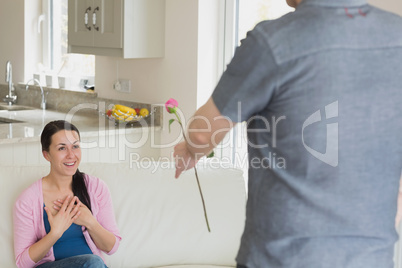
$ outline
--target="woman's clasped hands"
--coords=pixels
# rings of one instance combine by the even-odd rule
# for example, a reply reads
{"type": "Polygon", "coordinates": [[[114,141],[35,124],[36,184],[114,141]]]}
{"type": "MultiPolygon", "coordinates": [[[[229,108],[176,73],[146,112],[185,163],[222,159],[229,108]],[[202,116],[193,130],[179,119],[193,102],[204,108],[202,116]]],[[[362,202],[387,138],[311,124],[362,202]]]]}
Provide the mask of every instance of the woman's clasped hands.
{"type": "Polygon", "coordinates": [[[81,213],[78,204],[80,203],[77,197],[73,197],[67,196],[60,207],[58,209],[54,208],[58,211],[54,216],[48,207],[44,208],[47,214],[49,223],[51,227],[51,232],[55,233],[59,237],[61,237],[65,231],[69,228],[74,221],[77,220],[81,213]],[[75,203],[78,201],[77,206],[75,203]]]}
{"type": "MultiPolygon", "coordinates": [[[[74,223],[78,225],[87,227],[91,225],[95,219],[92,214],[88,207],[83,204],[78,198],[79,197],[74,197],[72,201],[76,203],[74,207],[74,211],[76,209],[78,210],[77,214],[73,218],[73,223],[74,223]]],[[[68,200],[57,200],[53,202],[54,204],[54,209],[58,211],[59,214],[63,209],[63,208],[68,201],[68,200]]]]}

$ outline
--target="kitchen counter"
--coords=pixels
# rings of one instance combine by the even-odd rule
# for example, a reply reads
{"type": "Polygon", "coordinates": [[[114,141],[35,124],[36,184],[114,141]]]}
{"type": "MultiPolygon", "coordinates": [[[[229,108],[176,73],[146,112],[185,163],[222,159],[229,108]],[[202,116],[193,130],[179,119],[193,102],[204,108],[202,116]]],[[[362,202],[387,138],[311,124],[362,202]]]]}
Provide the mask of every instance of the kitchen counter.
{"type": "MultiPolygon", "coordinates": [[[[0,102],[0,166],[5,165],[33,165],[46,162],[42,155],[40,145],[40,136],[45,125],[49,122],[55,120],[65,120],[73,123],[80,130],[83,162],[119,163],[123,161],[146,159],[159,159],[161,152],[160,146],[162,131],[163,113],[164,109],[163,105],[142,103],[128,99],[124,100],[105,99],[98,97],[96,93],[78,92],[49,88],[44,88],[48,107],[44,111],[40,109],[41,91],[38,86],[30,86],[27,92],[24,85],[18,83],[15,87],[15,92],[18,97],[17,105],[30,108],[26,110],[21,110],[17,107],[13,106],[14,111],[4,110],[0,102]],[[109,109],[115,104],[120,104],[135,108],[147,108],[152,115],[138,122],[132,123],[122,123],[117,125],[98,112],[109,109]],[[9,120],[18,120],[18,122],[8,123],[1,123],[9,120]]],[[[0,98],[8,94],[8,86],[0,84],[0,98]]]]}
{"type": "Polygon", "coordinates": [[[152,116],[138,122],[128,124],[122,123],[117,125],[112,121],[101,115],[95,111],[71,110],[68,113],[51,110],[32,109],[34,110],[9,111],[5,110],[0,110],[0,119],[13,120],[23,121],[22,122],[10,123],[0,123],[0,144],[28,142],[39,141],[42,130],[47,123],[54,120],[66,120],[72,123],[79,129],[82,139],[94,137],[135,133],[140,133],[146,131],[159,131],[161,127],[153,123],[152,116]]]}

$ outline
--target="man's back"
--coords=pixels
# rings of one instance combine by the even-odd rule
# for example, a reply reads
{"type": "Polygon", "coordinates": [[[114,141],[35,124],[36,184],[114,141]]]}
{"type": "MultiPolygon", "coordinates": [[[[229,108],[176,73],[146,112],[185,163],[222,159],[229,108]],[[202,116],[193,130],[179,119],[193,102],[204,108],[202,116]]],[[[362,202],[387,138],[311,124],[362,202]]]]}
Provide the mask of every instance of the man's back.
{"type": "Polygon", "coordinates": [[[304,0],[295,12],[275,21],[262,22],[252,31],[220,82],[213,96],[216,105],[223,115],[229,116],[234,121],[248,120],[249,156],[250,160],[249,193],[246,227],[237,261],[248,267],[301,268],[345,268],[392,267],[393,245],[397,238],[394,225],[399,180],[402,168],[402,69],[402,18],[363,4],[361,0],[304,0]],[[240,55],[247,46],[259,48],[258,55],[251,55],[248,60],[252,69],[244,80],[244,84],[231,84],[231,78],[241,76],[248,63],[240,55]],[[242,101],[241,117],[237,118],[237,101],[242,101]],[[228,98],[229,87],[232,91],[228,98]]]}

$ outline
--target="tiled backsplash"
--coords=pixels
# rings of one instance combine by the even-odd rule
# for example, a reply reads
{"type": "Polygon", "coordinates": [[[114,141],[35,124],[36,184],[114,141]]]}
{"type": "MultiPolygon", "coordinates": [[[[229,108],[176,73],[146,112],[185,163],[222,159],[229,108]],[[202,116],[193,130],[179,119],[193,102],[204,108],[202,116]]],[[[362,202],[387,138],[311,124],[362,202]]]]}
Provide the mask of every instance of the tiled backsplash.
{"type": "MultiPolygon", "coordinates": [[[[91,105],[102,111],[109,108],[114,104],[120,104],[135,108],[147,108],[150,112],[154,110],[153,124],[149,125],[161,126],[162,121],[163,107],[150,104],[132,102],[120,100],[115,100],[99,98],[97,97],[97,93],[89,92],[81,92],[50,88],[44,87],[44,91],[46,96],[47,109],[68,113],[72,108],[76,108],[79,105],[91,105]]],[[[28,90],[25,90],[25,85],[20,84],[15,86],[15,93],[18,97],[17,104],[40,108],[41,99],[41,89],[37,86],[30,85],[28,90]]],[[[8,93],[8,85],[0,84],[0,103],[8,93]]],[[[75,113],[99,113],[94,109],[81,109],[75,113]]],[[[151,123],[151,117],[146,118],[147,123],[151,123]]]]}

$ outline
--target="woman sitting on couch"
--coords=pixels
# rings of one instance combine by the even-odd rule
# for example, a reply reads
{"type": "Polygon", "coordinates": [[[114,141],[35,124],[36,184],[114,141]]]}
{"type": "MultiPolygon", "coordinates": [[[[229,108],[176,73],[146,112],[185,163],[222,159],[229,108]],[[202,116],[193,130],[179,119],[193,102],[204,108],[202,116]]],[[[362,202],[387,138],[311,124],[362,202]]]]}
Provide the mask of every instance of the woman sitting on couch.
{"type": "Polygon", "coordinates": [[[17,200],[14,209],[14,249],[17,266],[25,268],[30,267],[46,268],[51,267],[106,267],[103,260],[102,251],[112,255],[117,249],[121,238],[116,223],[109,190],[104,182],[97,178],[80,172],[78,168],[81,159],[80,136],[78,129],[73,125],[63,120],[48,122],[43,131],[41,137],[42,152],[45,159],[50,162],[50,173],[33,184],[22,193],[17,200]]]}

